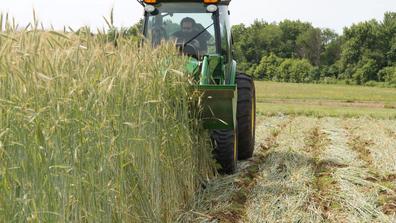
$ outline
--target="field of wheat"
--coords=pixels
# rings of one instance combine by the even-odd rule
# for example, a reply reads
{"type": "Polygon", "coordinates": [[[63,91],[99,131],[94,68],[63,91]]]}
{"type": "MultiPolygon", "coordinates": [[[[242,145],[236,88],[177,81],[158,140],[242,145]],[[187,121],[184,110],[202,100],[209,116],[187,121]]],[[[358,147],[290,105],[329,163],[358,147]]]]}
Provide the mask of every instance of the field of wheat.
{"type": "Polygon", "coordinates": [[[183,74],[185,61],[171,45],[153,49],[147,46],[140,49],[135,41],[120,37],[115,44],[107,39],[107,35],[80,31],[79,34],[39,30],[36,24],[27,29],[15,31],[11,25],[2,28],[0,35],[0,222],[169,222],[190,206],[195,191],[201,182],[213,174],[214,170],[208,137],[199,127],[194,116],[190,111],[191,104],[189,79],[183,74]]]}

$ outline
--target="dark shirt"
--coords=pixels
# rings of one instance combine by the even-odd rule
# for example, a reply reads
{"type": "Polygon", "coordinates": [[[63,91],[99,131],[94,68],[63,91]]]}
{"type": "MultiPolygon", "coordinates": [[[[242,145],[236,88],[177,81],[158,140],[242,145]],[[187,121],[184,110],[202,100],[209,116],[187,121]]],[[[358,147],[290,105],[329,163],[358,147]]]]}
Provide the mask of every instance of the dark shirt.
{"type": "MultiPolygon", "coordinates": [[[[204,30],[203,26],[202,29],[196,29],[196,28],[191,32],[182,32],[181,30],[176,32],[172,34],[173,37],[177,39],[177,43],[181,44],[186,43],[186,42],[191,40],[192,38],[196,36],[195,40],[197,40],[199,44],[199,46],[196,46],[200,52],[206,52],[208,49],[207,43],[210,38],[212,37],[210,33],[206,31],[205,31],[198,36],[197,36],[197,35],[204,30]]],[[[190,42],[194,45],[193,41],[190,42]]]]}

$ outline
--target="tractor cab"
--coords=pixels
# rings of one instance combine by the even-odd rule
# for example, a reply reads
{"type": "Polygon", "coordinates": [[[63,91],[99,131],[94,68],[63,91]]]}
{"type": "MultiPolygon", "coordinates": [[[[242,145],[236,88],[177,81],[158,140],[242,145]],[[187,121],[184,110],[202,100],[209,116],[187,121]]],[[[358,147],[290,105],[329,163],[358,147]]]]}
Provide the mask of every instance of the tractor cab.
{"type": "Polygon", "coordinates": [[[226,57],[231,57],[231,49],[227,48],[230,46],[230,33],[227,31],[230,30],[228,6],[229,1],[206,0],[196,1],[166,1],[144,0],[145,15],[144,26],[144,35],[154,47],[164,41],[174,41],[179,48],[186,54],[195,58],[201,60],[204,55],[210,55],[217,54],[226,57]]]}

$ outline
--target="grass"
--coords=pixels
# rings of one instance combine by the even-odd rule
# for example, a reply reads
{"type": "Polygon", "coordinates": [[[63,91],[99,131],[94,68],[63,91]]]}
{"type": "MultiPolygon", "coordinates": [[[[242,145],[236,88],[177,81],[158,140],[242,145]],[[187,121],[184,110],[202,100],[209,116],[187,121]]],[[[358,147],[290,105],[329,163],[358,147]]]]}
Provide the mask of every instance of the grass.
{"type": "Polygon", "coordinates": [[[305,99],[336,100],[349,102],[360,101],[385,102],[396,103],[396,89],[390,88],[384,88],[360,86],[340,85],[316,84],[306,84],[286,83],[262,81],[256,81],[257,97],[258,100],[263,99],[305,99]]]}
{"type": "Polygon", "coordinates": [[[257,107],[258,112],[263,114],[270,115],[281,113],[287,114],[316,116],[320,117],[329,116],[356,117],[366,116],[379,118],[392,119],[396,118],[396,89],[341,85],[307,84],[281,83],[275,82],[256,81],[257,107]]]}
{"type": "Polygon", "coordinates": [[[183,75],[185,59],[179,56],[173,46],[154,49],[137,47],[135,42],[120,38],[117,47],[107,42],[106,35],[74,34],[41,31],[34,28],[17,32],[9,27],[0,31],[0,222],[172,222],[183,210],[188,209],[199,183],[214,172],[206,134],[199,129],[194,117],[190,114],[189,89],[188,79],[183,75]]]}
{"type": "Polygon", "coordinates": [[[280,114],[278,113],[297,115],[304,115],[318,117],[356,117],[365,116],[377,118],[390,119],[396,119],[396,110],[386,109],[365,108],[343,107],[326,106],[318,105],[305,105],[294,103],[275,104],[273,103],[257,103],[257,111],[262,115],[268,115],[270,116],[280,114]]]}

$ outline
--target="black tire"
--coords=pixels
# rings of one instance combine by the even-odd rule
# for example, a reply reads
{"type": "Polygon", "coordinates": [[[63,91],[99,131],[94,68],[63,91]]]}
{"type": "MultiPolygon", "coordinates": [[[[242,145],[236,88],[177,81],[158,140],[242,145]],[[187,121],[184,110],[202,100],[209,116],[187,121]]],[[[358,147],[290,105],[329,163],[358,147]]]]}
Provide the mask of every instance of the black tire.
{"type": "Polygon", "coordinates": [[[237,138],[234,130],[213,130],[211,135],[214,152],[214,156],[217,161],[221,167],[218,171],[222,174],[232,174],[235,172],[237,164],[237,138]]]}
{"type": "Polygon", "coordinates": [[[249,159],[253,156],[255,140],[256,105],[255,88],[253,78],[243,73],[238,73],[236,79],[238,91],[237,117],[238,135],[238,159],[241,160],[249,159]]]}

